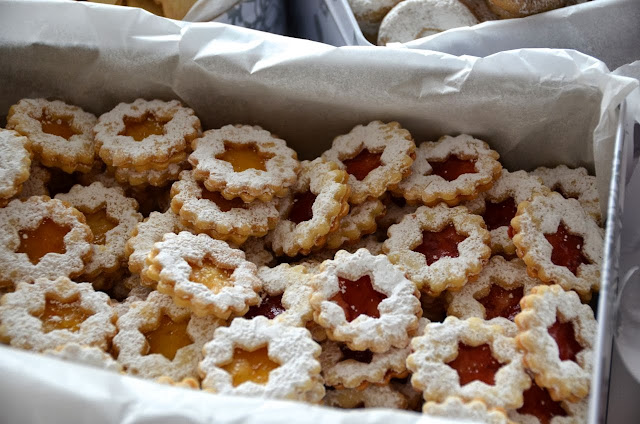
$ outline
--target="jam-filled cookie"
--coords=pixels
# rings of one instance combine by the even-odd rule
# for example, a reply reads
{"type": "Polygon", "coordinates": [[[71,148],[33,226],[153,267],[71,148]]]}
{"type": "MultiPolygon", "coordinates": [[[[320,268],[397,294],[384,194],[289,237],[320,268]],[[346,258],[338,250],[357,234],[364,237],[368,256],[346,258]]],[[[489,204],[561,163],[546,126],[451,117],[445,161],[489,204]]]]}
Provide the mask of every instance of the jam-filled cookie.
{"type": "Polygon", "coordinates": [[[0,157],[0,206],[4,206],[8,200],[20,192],[23,184],[28,180],[31,162],[31,154],[28,148],[29,142],[27,138],[14,131],[8,130],[0,129],[0,149],[2,149],[2,154],[0,157]]]}

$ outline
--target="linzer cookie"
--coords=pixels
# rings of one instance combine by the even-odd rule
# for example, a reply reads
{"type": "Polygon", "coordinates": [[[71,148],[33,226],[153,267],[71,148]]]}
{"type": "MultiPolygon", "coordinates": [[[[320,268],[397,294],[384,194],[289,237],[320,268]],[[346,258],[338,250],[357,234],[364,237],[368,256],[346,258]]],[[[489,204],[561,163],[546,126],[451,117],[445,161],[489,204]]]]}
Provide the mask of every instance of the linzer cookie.
{"type": "Polygon", "coordinates": [[[578,402],[559,401],[557,402],[552,399],[547,389],[541,388],[533,381],[531,387],[524,392],[524,403],[520,408],[514,409],[508,411],[508,417],[515,422],[527,424],[540,424],[547,423],[552,424],[575,423],[586,423],[588,419],[589,398],[587,396],[578,402]]]}
{"type": "Polygon", "coordinates": [[[392,225],[399,223],[405,216],[415,212],[419,205],[409,205],[404,198],[391,195],[383,196],[382,200],[385,207],[385,213],[377,218],[378,229],[386,231],[392,225]]]}
{"type": "Polygon", "coordinates": [[[488,408],[486,404],[480,400],[473,400],[469,402],[465,402],[461,398],[452,396],[447,398],[444,402],[440,403],[431,401],[426,403],[423,407],[423,411],[427,416],[450,418],[489,424],[516,424],[508,419],[503,408],[488,408]]]}
{"type": "Polygon", "coordinates": [[[202,357],[202,348],[206,342],[212,339],[215,329],[224,324],[222,321],[210,316],[201,318],[193,315],[189,309],[177,306],[170,297],[156,291],[150,294],[146,300],[132,303],[126,313],[117,320],[118,333],[113,340],[113,348],[117,353],[118,361],[124,366],[127,373],[146,378],[154,378],[166,376],[178,381],[189,377],[197,379],[197,366],[202,357]]]}
{"type": "Polygon", "coordinates": [[[549,195],[537,195],[529,202],[524,202],[519,205],[517,215],[511,222],[514,243],[518,254],[526,264],[530,275],[535,276],[545,282],[553,282],[561,286],[566,290],[575,290],[585,299],[591,298],[591,290],[598,290],[600,282],[600,271],[603,253],[603,236],[602,231],[594,220],[584,212],[577,200],[564,198],[558,193],[552,191],[549,195]]]}
{"type": "Polygon", "coordinates": [[[239,198],[228,200],[222,196],[220,192],[212,192],[206,189],[203,184],[195,180],[192,171],[185,171],[180,174],[180,180],[173,184],[171,190],[171,207],[174,213],[179,215],[183,224],[199,233],[205,233],[216,239],[223,240],[228,240],[238,245],[243,244],[250,236],[259,237],[266,235],[269,230],[274,228],[279,218],[275,200],[265,202],[258,200],[246,203],[239,198]]]}
{"type": "Polygon", "coordinates": [[[48,349],[43,352],[46,355],[67,361],[77,363],[94,367],[119,373],[123,371],[122,365],[111,357],[108,353],[96,347],[88,346],[72,342],[59,346],[54,349],[48,349]]]}
{"type": "Polygon", "coordinates": [[[414,214],[408,215],[398,224],[391,226],[388,230],[389,237],[384,243],[383,248],[392,263],[400,267],[417,286],[432,296],[436,296],[446,289],[460,289],[469,278],[478,274],[490,256],[491,251],[488,245],[490,237],[481,217],[470,214],[465,207],[450,208],[443,204],[432,207],[419,207],[414,214]]]}
{"type": "Polygon", "coordinates": [[[363,203],[352,207],[348,214],[341,220],[339,228],[335,231],[329,234],[327,241],[327,248],[332,249],[337,249],[344,245],[350,245],[355,243],[364,236],[375,232],[377,228],[377,223],[376,219],[385,213],[385,207],[381,201],[377,199],[369,199],[363,203]]]}
{"type": "Polygon", "coordinates": [[[257,276],[256,266],[245,260],[244,252],[230,247],[224,242],[212,238],[204,234],[196,235],[184,231],[176,235],[172,233],[166,234],[161,242],[156,243],[147,257],[142,275],[147,279],[157,281],[157,290],[171,296],[179,306],[187,307],[199,316],[213,315],[226,320],[231,313],[242,315],[253,305],[259,303],[260,299],[257,293],[262,288],[262,282],[257,276]]]}
{"type": "Polygon", "coordinates": [[[308,254],[312,248],[318,248],[324,246],[329,233],[337,230],[341,220],[349,211],[348,201],[350,189],[347,183],[348,175],[345,171],[340,170],[335,162],[331,162],[318,157],[312,162],[304,161],[298,180],[291,188],[291,193],[280,201],[279,207],[281,218],[275,229],[269,236],[268,240],[276,254],[292,256],[299,254],[308,254]]]}
{"type": "Polygon", "coordinates": [[[368,386],[362,390],[354,389],[344,389],[328,390],[323,401],[325,406],[329,406],[347,409],[358,408],[388,408],[405,409],[408,404],[407,398],[401,393],[391,386],[368,386]]]}
{"type": "Polygon", "coordinates": [[[0,281],[11,281],[15,284],[22,282],[31,282],[38,278],[48,278],[53,279],[63,276],[74,277],[80,275],[91,255],[91,244],[93,236],[90,228],[86,223],[84,215],[74,208],[59,200],[35,196],[25,201],[14,200],[0,210],[0,281]]]}
{"type": "Polygon", "coordinates": [[[586,168],[579,168],[573,169],[569,168],[565,165],[560,165],[555,168],[549,168],[541,167],[536,169],[532,174],[541,178],[544,184],[550,189],[558,192],[567,198],[574,198],[578,200],[585,211],[591,216],[600,224],[602,223],[601,212],[596,182],[596,178],[587,174],[586,168]]]}
{"type": "Polygon", "coordinates": [[[322,265],[321,272],[314,277],[315,292],[311,299],[315,321],[326,329],[329,339],[344,342],[352,350],[370,350],[375,353],[386,352],[392,347],[403,348],[407,346],[410,338],[417,328],[421,310],[416,286],[405,277],[403,272],[392,265],[384,255],[373,256],[366,249],[360,249],[354,255],[342,250],[337,253],[334,260],[325,261],[322,265]]]}
{"type": "Polygon", "coordinates": [[[470,284],[465,285],[459,292],[449,293],[448,315],[452,315],[462,319],[473,317],[481,318],[504,326],[508,335],[515,336],[517,329],[513,322],[516,315],[521,311],[520,300],[531,292],[531,290],[543,282],[527,275],[526,266],[520,259],[506,260],[500,256],[494,256],[478,276],[477,280],[470,284]]]}
{"type": "Polygon", "coordinates": [[[374,121],[366,125],[358,125],[347,134],[336,137],[333,141],[332,148],[321,155],[326,159],[336,162],[349,174],[348,182],[351,188],[351,194],[349,200],[350,204],[359,204],[371,197],[378,198],[384,194],[387,189],[396,185],[411,172],[410,168],[415,156],[415,144],[410,133],[404,129],[396,122],[384,123],[380,121],[374,121]]]}
{"type": "Polygon", "coordinates": [[[121,103],[109,112],[101,115],[94,129],[96,146],[96,151],[106,164],[113,167],[126,168],[139,167],[133,171],[155,170],[159,171],[185,158],[184,153],[188,148],[191,141],[199,135],[201,127],[199,119],[195,115],[192,109],[182,106],[178,100],[169,101],[136,99],[132,104],[121,103]]]}
{"type": "Polygon", "coordinates": [[[39,351],[55,348],[73,342],[106,350],[116,331],[115,323],[116,315],[109,303],[109,298],[106,294],[94,291],[89,283],[76,283],[63,276],[55,280],[39,279],[32,284],[23,283],[18,285],[15,292],[4,295],[0,303],[0,340],[12,346],[39,351]]]}
{"type": "Polygon", "coordinates": [[[415,160],[411,169],[411,175],[400,183],[394,191],[397,195],[403,196],[409,203],[422,203],[429,206],[444,201],[450,206],[454,206],[465,200],[469,200],[476,197],[479,193],[490,189],[501,173],[502,167],[498,161],[499,154],[489,148],[488,144],[469,135],[460,135],[456,137],[445,136],[436,142],[423,142],[418,146],[415,160]]]}
{"type": "Polygon", "coordinates": [[[267,202],[275,196],[284,197],[295,182],[300,166],[295,151],[286,146],[286,142],[258,126],[238,125],[228,125],[219,129],[206,131],[201,137],[193,142],[193,152],[189,158],[196,180],[201,181],[208,190],[221,193],[224,198],[229,199],[239,197],[246,203],[257,199],[267,202]]]}
{"type": "Polygon", "coordinates": [[[504,254],[508,256],[514,256],[516,249],[508,234],[508,228],[512,219],[516,214],[518,205],[522,202],[530,200],[536,194],[546,194],[549,190],[545,187],[540,179],[523,171],[511,172],[504,170],[501,175],[490,190],[480,194],[476,199],[463,203],[472,213],[481,215],[491,235],[491,246],[493,254],[504,254]]]}
{"type": "Polygon", "coordinates": [[[7,119],[7,128],[15,130],[29,139],[30,143],[30,148],[39,162],[49,167],[57,167],[68,173],[77,172],[88,172],[93,166],[95,153],[94,148],[93,128],[97,121],[95,116],[79,108],[57,100],[51,101],[44,99],[24,99],[11,107],[7,119]]]}
{"type": "Polygon", "coordinates": [[[86,264],[83,277],[90,280],[102,273],[114,273],[126,259],[125,252],[125,246],[131,234],[142,217],[137,211],[137,202],[133,199],[125,196],[123,191],[120,187],[108,188],[98,181],[87,187],[76,185],[66,194],[60,194],[55,197],[70,204],[81,212],[85,217],[87,225],[91,228],[93,237],[91,258],[86,264]]]}
{"type": "Polygon", "coordinates": [[[124,167],[115,168],[109,166],[108,168],[115,178],[120,184],[127,184],[136,187],[149,185],[157,187],[162,187],[179,178],[179,175],[186,165],[186,163],[171,163],[166,165],[166,169],[158,170],[153,169],[140,171],[124,167]]]}
{"type": "Polygon", "coordinates": [[[260,316],[250,320],[239,318],[234,319],[229,327],[218,328],[215,332],[213,339],[204,346],[204,357],[199,366],[203,389],[222,394],[233,394],[283,399],[302,400],[319,404],[325,393],[320,374],[320,365],[317,359],[320,354],[320,346],[313,341],[309,332],[303,328],[291,327],[260,316]]]}
{"type": "Polygon", "coordinates": [[[252,237],[242,244],[241,248],[244,252],[247,260],[255,264],[259,268],[263,266],[269,266],[274,260],[274,256],[271,251],[266,248],[265,238],[258,238],[252,237]]]}
{"type": "Polygon", "coordinates": [[[0,206],[4,206],[8,201],[12,197],[19,193],[24,182],[28,181],[31,161],[31,154],[28,148],[29,142],[27,138],[14,131],[8,130],[0,129],[0,149],[2,149],[2,155],[0,155],[0,206]]]}
{"type": "Polygon", "coordinates": [[[593,365],[593,349],[597,328],[597,324],[591,308],[587,305],[582,304],[576,293],[569,291],[565,292],[559,285],[539,286],[533,289],[530,294],[521,300],[522,312],[515,318],[519,331],[517,338],[518,345],[524,350],[524,363],[534,373],[536,382],[541,387],[548,389],[551,398],[556,401],[566,400],[574,403],[588,395],[593,365]]]}
{"type": "Polygon", "coordinates": [[[518,350],[514,339],[506,336],[501,326],[493,325],[476,318],[470,318],[464,321],[450,316],[442,323],[428,323],[423,336],[413,338],[411,345],[413,353],[407,358],[407,368],[413,372],[412,383],[415,388],[424,392],[424,399],[428,401],[444,402],[449,396],[456,396],[466,400],[481,399],[490,407],[515,408],[521,406],[523,401],[523,391],[530,387],[531,381],[523,366],[522,355],[518,350]]]}

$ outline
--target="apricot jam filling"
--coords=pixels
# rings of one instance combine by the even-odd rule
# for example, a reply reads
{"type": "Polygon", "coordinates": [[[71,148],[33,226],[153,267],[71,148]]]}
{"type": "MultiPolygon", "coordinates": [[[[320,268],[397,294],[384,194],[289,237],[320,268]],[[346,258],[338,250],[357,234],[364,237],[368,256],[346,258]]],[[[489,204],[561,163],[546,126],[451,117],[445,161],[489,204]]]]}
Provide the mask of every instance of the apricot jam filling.
{"type": "Polygon", "coordinates": [[[161,120],[151,113],[149,112],[138,118],[126,116],[123,119],[125,126],[124,130],[118,134],[131,137],[136,141],[141,141],[152,135],[164,135],[164,126],[169,120],[161,120]]]}
{"type": "Polygon", "coordinates": [[[491,349],[489,345],[485,344],[473,347],[460,342],[458,345],[458,356],[447,364],[458,372],[461,387],[473,381],[478,380],[490,385],[495,385],[495,374],[502,366],[492,355],[491,349]]]}
{"type": "Polygon", "coordinates": [[[296,224],[310,220],[313,218],[313,212],[312,208],[314,203],[317,196],[309,191],[304,193],[299,193],[294,196],[293,204],[289,213],[288,219],[296,224]]]}
{"type": "Polygon", "coordinates": [[[562,323],[557,318],[556,321],[552,326],[547,329],[552,338],[555,340],[559,350],[559,355],[561,360],[567,360],[576,361],[576,355],[583,349],[575,338],[575,334],[573,326],[571,322],[562,323]]]}
{"type": "Polygon", "coordinates": [[[566,412],[562,407],[560,402],[555,402],[550,396],[547,390],[538,386],[535,382],[532,382],[532,386],[523,393],[524,402],[522,407],[516,410],[519,414],[536,416],[541,424],[549,424],[553,417],[559,416],[562,417],[567,416],[566,412]]]}
{"type": "Polygon", "coordinates": [[[250,307],[244,318],[249,319],[253,318],[257,316],[264,316],[270,319],[272,319],[286,311],[281,302],[282,300],[282,294],[279,295],[271,296],[268,295],[262,298],[261,304],[250,307]]]}
{"type": "Polygon", "coordinates": [[[92,213],[83,213],[86,219],[86,223],[90,228],[93,234],[93,244],[104,245],[106,241],[106,233],[118,225],[119,222],[108,216],[105,207],[92,213]]]}
{"type": "Polygon", "coordinates": [[[485,201],[485,211],[482,216],[489,231],[505,226],[509,226],[512,218],[517,214],[517,206],[513,198],[510,197],[500,203],[494,203],[490,201],[485,201]]]}
{"type": "Polygon", "coordinates": [[[38,120],[41,124],[42,132],[61,137],[68,140],[74,135],[80,134],[80,132],[75,131],[71,125],[72,117],[66,116],[52,116],[44,112],[38,120]]]}
{"type": "Polygon", "coordinates": [[[77,332],[84,321],[93,314],[82,309],[80,305],[80,299],[76,299],[68,302],[63,302],[59,300],[46,297],[45,302],[45,306],[42,312],[35,316],[41,320],[44,333],[48,333],[54,330],[67,330],[73,332],[77,332]]]}
{"type": "Polygon", "coordinates": [[[496,284],[493,284],[488,295],[478,300],[485,308],[486,319],[489,320],[498,317],[502,317],[514,322],[515,317],[521,310],[519,301],[524,296],[524,291],[523,287],[518,287],[511,290],[504,289],[496,284]]]}
{"type": "Polygon", "coordinates": [[[581,264],[589,264],[589,262],[582,253],[583,237],[570,234],[564,225],[561,222],[556,232],[552,234],[543,234],[552,247],[552,252],[551,259],[554,265],[567,267],[574,275],[577,275],[577,270],[581,264]]]}
{"type": "Polygon", "coordinates": [[[346,167],[346,171],[360,181],[364,180],[370,172],[382,165],[380,158],[381,158],[382,153],[371,153],[368,149],[364,148],[358,155],[353,158],[344,160],[342,161],[346,167]]]}
{"type": "Polygon", "coordinates": [[[148,348],[147,354],[161,354],[169,360],[173,360],[178,350],[193,343],[193,341],[187,332],[187,327],[191,319],[187,319],[181,322],[174,322],[168,315],[164,314],[160,319],[158,327],[150,331],[144,333],[147,342],[148,348]]]}
{"type": "Polygon", "coordinates": [[[230,363],[221,367],[231,375],[233,387],[236,387],[248,381],[260,384],[264,384],[268,382],[270,372],[281,365],[271,360],[268,355],[268,348],[265,346],[253,351],[249,351],[239,348],[235,348],[232,360],[230,363]]]}
{"type": "Polygon", "coordinates": [[[430,160],[428,161],[432,168],[432,175],[437,175],[448,181],[453,181],[463,174],[472,173],[476,173],[475,162],[471,160],[463,160],[455,156],[451,156],[444,161],[438,162],[430,160]]]}
{"type": "Polygon", "coordinates": [[[66,253],[66,249],[64,239],[65,235],[72,229],[68,226],[63,226],[58,224],[49,218],[44,218],[37,228],[30,230],[19,230],[20,244],[16,252],[19,253],[26,253],[31,263],[35,265],[40,261],[40,259],[48,253],[57,253],[62,254],[66,253]]]}
{"type": "Polygon", "coordinates": [[[345,344],[340,344],[339,347],[342,354],[342,361],[349,360],[349,359],[354,360],[361,363],[370,364],[373,358],[373,354],[370,350],[358,351],[353,351],[347,348],[345,344]]]}
{"type": "Polygon", "coordinates": [[[201,190],[201,198],[208,200],[216,204],[222,212],[227,212],[231,210],[236,208],[240,208],[244,209],[246,205],[241,198],[236,198],[229,200],[225,198],[218,192],[213,192],[209,191],[200,183],[199,183],[201,190]]]}
{"type": "Polygon", "coordinates": [[[232,165],[234,172],[241,172],[250,169],[254,169],[262,171],[266,171],[266,161],[274,156],[271,155],[264,155],[259,152],[255,145],[236,144],[228,142],[224,142],[225,151],[222,153],[216,156],[216,158],[230,163],[232,165]]]}
{"type": "Polygon", "coordinates": [[[439,232],[423,231],[423,236],[422,243],[414,248],[413,251],[423,254],[429,266],[441,258],[446,257],[456,258],[459,257],[458,244],[468,237],[457,234],[454,225],[449,225],[439,232]]]}
{"type": "Polygon", "coordinates": [[[348,322],[352,321],[362,314],[375,318],[379,318],[380,314],[378,308],[379,303],[387,297],[387,296],[375,290],[372,285],[370,276],[366,275],[354,281],[339,277],[339,291],[329,300],[336,303],[344,310],[345,316],[348,322]]]}
{"type": "Polygon", "coordinates": [[[233,284],[230,280],[233,270],[219,267],[212,261],[206,258],[201,265],[191,264],[192,271],[189,279],[194,282],[199,283],[204,285],[216,294],[220,292],[225,287],[231,286],[233,284]]]}

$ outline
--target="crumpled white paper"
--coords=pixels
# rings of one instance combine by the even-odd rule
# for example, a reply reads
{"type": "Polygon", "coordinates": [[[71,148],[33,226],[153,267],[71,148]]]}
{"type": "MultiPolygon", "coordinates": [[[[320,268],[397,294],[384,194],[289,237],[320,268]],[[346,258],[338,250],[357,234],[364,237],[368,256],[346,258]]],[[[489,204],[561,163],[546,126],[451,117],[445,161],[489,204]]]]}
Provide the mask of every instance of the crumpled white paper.
{"type": "MultiPolygon", "coordinates": [[[[443,134],[470,133],[489,142],[502,156],[503,163],[510,169],[528,169],[561,163],[595,169],[600,186],[608,187],[610,162],[617,121],[616,107],[638,83],[633,79],[610,75],[603,63],[574,51],[532,50],[509,51],[482,58],[452,56],[420,50],[376,48],[340,48],[213,23],[189,24],[163,19],[139,10],[108,8],[96,4],[0,1],[0,117],[22,97],[60,98],[98,114],[139,97],[169,99],[178,98],[193,107],[207,129],[231,123],[259,124],[281,136],[305,158],[313,157],[329,147],[334,136],[348,132],[355,125],[376,119],[397,120],[412,132],[417,141],[434,140],[443,134]]],[[[10,423],[36,422],[54,417],[63,422],[183,423],[332,422],[343,423],[434,422],[418,415],[385,411],[342,412],[292,403],[215,396],[166,387],[55,361],[6,348],[0,348],[0,410],[10,423]]]]}

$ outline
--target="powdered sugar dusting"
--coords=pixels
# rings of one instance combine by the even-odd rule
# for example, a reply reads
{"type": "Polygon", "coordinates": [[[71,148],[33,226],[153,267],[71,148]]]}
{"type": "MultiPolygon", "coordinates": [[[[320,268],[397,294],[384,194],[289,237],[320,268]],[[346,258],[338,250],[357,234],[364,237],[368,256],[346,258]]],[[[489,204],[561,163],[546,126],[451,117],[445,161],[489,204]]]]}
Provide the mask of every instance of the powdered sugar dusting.
{"type": "Polygon", "coordinates": [[[31,162],[28,147],[28,139],[15,131],[0,129],[0,147],[2,150],[2,155],[0,155],[0,202],[13,196],[19,192],[22,184],[29,178],[29,169],[31,162]]]}
{"type": "Polygon", "coordinates": [[[83,345],[76,343],[69,343],[54,349],[49,349],[42,352],[46,355],[58,358],[63,360],[90,366],[119,373],[123,371],[123,367],[108,354],[99,348],[83,345]]]}

